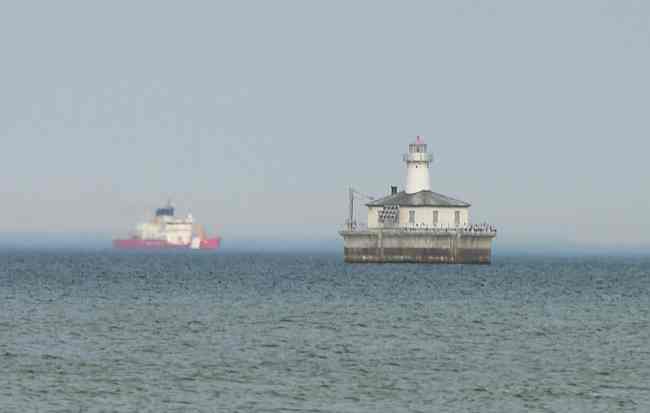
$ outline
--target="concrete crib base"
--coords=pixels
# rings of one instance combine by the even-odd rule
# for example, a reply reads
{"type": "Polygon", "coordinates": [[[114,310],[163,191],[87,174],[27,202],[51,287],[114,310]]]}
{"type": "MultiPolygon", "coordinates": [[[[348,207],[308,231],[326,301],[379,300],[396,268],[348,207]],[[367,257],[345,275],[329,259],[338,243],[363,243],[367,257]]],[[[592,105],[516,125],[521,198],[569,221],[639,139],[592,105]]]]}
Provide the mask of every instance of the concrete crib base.
{"type": "Polygon", "coordinates": [[[379,230],[353,231],[341,231],[344,241],[344,248],[345,262],[350,263],[416,263],[439,264],[491,264],[491,244],[496,235],[489,233],[446,232],[395,230],[379,230]]]}

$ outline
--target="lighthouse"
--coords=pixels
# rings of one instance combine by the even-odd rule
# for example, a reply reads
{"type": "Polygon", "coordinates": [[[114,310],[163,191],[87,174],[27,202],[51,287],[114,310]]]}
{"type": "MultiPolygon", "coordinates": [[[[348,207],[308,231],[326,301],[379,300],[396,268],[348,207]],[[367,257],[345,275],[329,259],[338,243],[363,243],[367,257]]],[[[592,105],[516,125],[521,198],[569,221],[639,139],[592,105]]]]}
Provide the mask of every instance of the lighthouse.
{"type": "Polygon", "coordinates": [[[489,264],[491,260],[492,242],[496,235],[495,227],[486,223],[480,224],[471,224],[469,212],[471,205],[467,202],[432,191],[429,172],[434,158],[428,151],[427,145],[419,135],[414,142],[409,144],[407,153],[402,156],[406,166],[406,184],[403,192],[393,186],[387,196],[372,199],[366,205],[368,209],[367,225],[352,225],[355,190],[350,190],[350,219],[346,228],[338,233],[343,237],[345,261],[361,263],[407,263],[440,263],[489,264]]]}
{"type": "Polygon", "coordinates": [[[408,153],[403,157],[406,164],[407,172],[405,191],[408,194],[413,194],[422,191],[431,191],[429,168],[433,161],[433,156],[427,152],[427,145],[420,136],[417,136],[415,143],[410,144],[408,153]]]}

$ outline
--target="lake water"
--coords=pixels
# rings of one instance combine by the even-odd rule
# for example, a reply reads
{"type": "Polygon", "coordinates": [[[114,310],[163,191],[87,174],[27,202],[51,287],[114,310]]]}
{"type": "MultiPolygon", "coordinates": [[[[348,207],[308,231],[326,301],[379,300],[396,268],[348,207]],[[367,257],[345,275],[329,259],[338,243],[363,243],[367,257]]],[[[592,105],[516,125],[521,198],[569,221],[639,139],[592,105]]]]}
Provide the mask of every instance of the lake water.
{"type": "Polygon", "coordinates": [[[553,258],[495,257],[492,266],[345,265],[340,254],[258,254],[67,252],[13,252],[0,252],[0,412],[12,412],[556,412],[650,411],[650,258],[553,258]]]}

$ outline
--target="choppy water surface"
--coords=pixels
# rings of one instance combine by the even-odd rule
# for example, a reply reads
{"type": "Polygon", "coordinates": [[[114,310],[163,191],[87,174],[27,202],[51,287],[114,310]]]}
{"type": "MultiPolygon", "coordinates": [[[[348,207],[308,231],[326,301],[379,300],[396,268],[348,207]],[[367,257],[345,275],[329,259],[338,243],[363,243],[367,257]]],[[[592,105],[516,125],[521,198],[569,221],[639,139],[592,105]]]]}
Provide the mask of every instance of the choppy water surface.
{"type": "Polygon", "coordinates": [[[635,258],[497,258],[492,266],[344,265],[339,255],[257,255],[0,252],[0,412],[136,412],[248,412],[354,412],[563,411],[567,412],[650,411],[650,259],[635,258]]]}

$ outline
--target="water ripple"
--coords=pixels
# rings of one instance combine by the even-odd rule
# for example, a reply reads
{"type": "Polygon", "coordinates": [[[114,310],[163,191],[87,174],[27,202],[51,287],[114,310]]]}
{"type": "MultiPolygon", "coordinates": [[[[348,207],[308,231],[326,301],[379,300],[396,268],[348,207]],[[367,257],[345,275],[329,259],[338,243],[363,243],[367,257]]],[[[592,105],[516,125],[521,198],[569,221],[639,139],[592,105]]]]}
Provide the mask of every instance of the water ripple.
{"type": "Polygon", "coordinates": [[[339,256],[71,253],[11,252],[0,256],[0,366],[5,384],[0,391],[0,411],[83,412],[181,411],[340,412],[480,411],[485,412],[554,411],[650,411],[650,351],[646,350],[650,337],[650,259],[597,258],[553,259],[498,258],[490,267],[393,265],[344,265],[339,256]]]}

